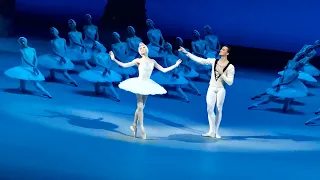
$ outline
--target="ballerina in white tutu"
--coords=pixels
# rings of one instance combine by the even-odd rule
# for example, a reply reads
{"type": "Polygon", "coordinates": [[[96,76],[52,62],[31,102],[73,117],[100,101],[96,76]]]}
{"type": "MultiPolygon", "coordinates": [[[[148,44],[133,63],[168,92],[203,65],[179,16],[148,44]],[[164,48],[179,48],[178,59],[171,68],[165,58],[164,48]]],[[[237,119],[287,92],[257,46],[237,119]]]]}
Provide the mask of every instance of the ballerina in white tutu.
{"type": "Polygon", "coordinates": [[[71,78],[72,77],[68,74],[68,70],[72,70],[74,68],[74,64],[66,57],[67,53],[67,46],[66,41],[64,38],[60,38],[59,35],[59,31],[54,27],[53,27],[49,29],[54,39],[51,40],[51,44],[53,52],[53,54],[47,54],[39,56],[38,59],[40,65],[50,70],[50,76],[45,79],[52,80],[56,80],[55,72],[62,72],[65,78],[71,82],[69,83],[77,87],[78,86],[75,80],[71,78]]]}
{"type": "Polygon", "coordinates": [[[21,51],[21,59],[22,61],[20,66],[17,66],[9,69],[4,72],[4,74],[11,78],[20,80],[20,88],[21,92],[25,93],[29,91],[26,90],[26,82],[28,81],[32,81],[36,88],[44,94],[42,95],[52,98],[52,96],[40,85],[39,81],[44,81],[45,79],[43,75],[41,73],[37,68],[38,60],[37,61],[36,49],[32,48],[27,45],[27,39],[21,36],[18,40],[21,46],[20,53],[21,51]]]}
{"type": "Polygon", "coordinates": [[[87,49],[84,44],[81,32],[77,31],[76,26],[76,22],[72,19],[71,18],[68,22],[69,28],[70,28],[70,32],[68,33],[68,37],[70,42],[70,46],[68,48],[68,52],[67,56],[70,60],[74,62],[81,63],[84,65],[86,69],[91,69],[91,67],[88,62],[88,61],[91,57],[91,49],[87,49]]]}
{"type": "Polygon", "coordinates": [[[122,76],[112,70],[110,70],[111,62],[109,54],[104,51],[104,46],[100,43],[98,42],[97,41],[93,47],[93,54],[91,60],[91,61],[96,67],[89,70],[84,71],[79,74],[80,77],[87,81],[94,83],[95,91],[96,95],[101,95],[105,93],[105,89],[101,90],[101,86],[106,86],[110,92],[112,96],[116,101],[120,102],[120,99],[114,88],[112,83],[115,82],[119,82],[122,80],[122,76]]]}
{"type": "Polygon", "coordinates": [[[111,50],[110,55],[111,59],[121,66],[124,67],[131,67],[136,65],[138,66],[139,76],[134,78],[130,78],[124,81],[119,84],[119,88],[136,94],[137,98],[137,107],[134,118],[133,124],[130,128],[133,132],[134,137],[136,137],[137,128],[136,126],[138,120],[140,125],[142,138],[146,140],[146,135],[143,124],[144,114],[143,112],[148,95],[166,94],[168,92],[164,88],[155,82],[150,79],[154,67],[161,71],[165,73],[170,71],[178,67],[182,60],[178,60],[175,65],[165,68],[160,65],[154,60],[148,57],[148,47],[143,43],[139,43],[139,53],[141,56],[141,58],[135,59],[132,61],[127,63],[123,63],[115,59],[113,52],[111,50]]]}

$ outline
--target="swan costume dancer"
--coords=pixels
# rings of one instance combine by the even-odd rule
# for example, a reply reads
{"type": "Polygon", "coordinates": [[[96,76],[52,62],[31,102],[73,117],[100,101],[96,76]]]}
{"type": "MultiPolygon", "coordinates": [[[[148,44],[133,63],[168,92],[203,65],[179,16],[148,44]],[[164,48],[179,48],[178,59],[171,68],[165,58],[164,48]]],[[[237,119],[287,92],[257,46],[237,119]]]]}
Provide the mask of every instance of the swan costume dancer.
{"type": "Polygon", "coordinates": [[[203,65],[212,65],[212,71],[211,76],[210,85],[208,89],[206,98],[207,104],[208,119],[210,128],[208,133],[202,135],[208,137],[214,137],[219,139],[222,137],[218,133],[219,128],[222,117],[222,111],[226,93],[224,86],[224,82],[231,86],[234,80],[235,69],[233,65],[228,61],[227,57],[229,54],[231,49],[227,46],[223,46],[220,51],[219,55],[221,56],[220,61],[214,58],[210,58],[206,59],[198,57],[192,54],[187,51],[182,47],[178,50],[185,53],[190,59],[199,63],[203,65]],[[215,116],[214,109],[215,105],[217,105],[217,113],[215,116]]]}
{"type": "Polygon", "coordinates": [[[56,80],[56,78],[55,73],[60,71],[61,72],[62,72],[65,78],[70,81],[70,84],[75,85],[73,86],[78,87],[76,81],[72,79],[70,75],[68,74],[68,70],[72,70],[74,68],[74,64],[66,57],[67,55],[67,46],[66,41],[64,38],[60,38],[59,36],[59,32],[55,27],[51,27],[53,28],[50,28],[51,34],[55,38],[51,40],[51,45],[53,52],[52,54],[46,54],[38,57],[39,64],[46,68],[50,70],[50,76],[47,78],[51,80],[56,80]]]}
{"type": "Polygon", "coordinates": [[[20,80],[20,89],[22,93],[28,92],[26,89],[26,82],[28,81],[32,81],[37,89],[43,93],[46,97],[52,98],[52,96],[40,85],[39,81],[44,81],[45,79],[41,72],[37,69],[38,59],[37,61],[36,49],[32,48],[27,45],[27,39],[21,36],[18,40],[21,46],[20,53],[21,51],[21,59],[22,61],[20,66],[17,66],[9,69],[4,72],[4,74],[11,78],[20,80]]]}
{"type": "Polygon", "coordinates": [[[137,64],[138,68],[139,76],[134,78],[130,78],[124,81],[119,84],[119,88],[136,94],[137,100],[137,107],[134,118],[133,124],[130,128],[133,132],[134,137],[136,137],[137,127],[137,121],[139,121],[141,130],[141,135],[143,139],[146,139],[146,135],[143,124],[144,114],[143,112],[148,95],[165,94],[168,92],[164,88],[155,82],[150,79],[150,77],[153,71],[154,67],[160,71],[165,73],[170,71],[178,67],[182,60],[178,60],[175,65],[165,68],[160,65],[154,60],[148,57],[148,48],[144,43],[140,43],[138,51],[141,57],[130,62],[126,63],[121,62],[115,59],[115,57],[112,51],[110,52],[110,56],[112,60],[122,67],[131,67],[137,64]]]}

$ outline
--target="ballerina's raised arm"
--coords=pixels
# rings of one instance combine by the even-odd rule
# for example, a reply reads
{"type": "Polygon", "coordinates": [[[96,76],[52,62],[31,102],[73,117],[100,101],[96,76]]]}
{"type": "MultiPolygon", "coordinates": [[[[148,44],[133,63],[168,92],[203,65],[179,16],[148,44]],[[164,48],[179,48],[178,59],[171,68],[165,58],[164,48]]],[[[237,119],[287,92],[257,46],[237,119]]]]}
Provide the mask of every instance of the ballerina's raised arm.
{"type": "Polygon", "coordinates": [[[126,63],[124,63],[116,59],[113,52],[111,51],[110,50],[109,54],[111,58],[111,60],[113,60],[115,62],[120,66],[126,68],[134,66],[138,64],[138,59],[135,59],[130,62],[126,63]]]}
{"type": "Polygon", "coordinates": [[[154,60],[153,59],[154,65],[154,67],[158,69],[160,71],[164,73],[166,73],[176,68],[181,64],[182,60],[180,59],[178,60],[177,60],[175,64],[169,67],[165,68],[163,67],[154,60]]]}

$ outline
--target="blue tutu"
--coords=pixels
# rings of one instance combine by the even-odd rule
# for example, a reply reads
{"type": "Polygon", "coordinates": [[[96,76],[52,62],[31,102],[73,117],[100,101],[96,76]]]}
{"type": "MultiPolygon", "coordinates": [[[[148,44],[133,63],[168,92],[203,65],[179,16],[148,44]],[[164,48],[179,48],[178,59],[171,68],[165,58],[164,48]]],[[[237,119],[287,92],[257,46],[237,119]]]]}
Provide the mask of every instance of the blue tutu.
{"type": "Polygon", "coordinates": [[[187,67],[183,66],[181,71],[179,73],[180,76],[183,76],[187,78],[194,78],[199,76],[199,73],[192,69],[187,67]]]}
{"type": "Polygon", "coordinates": [[[312,76],[320,76],[320,70],[316,68],[316,67],[309,63],[305,65],[304,65],[301,70],[302,71],[311,75],[312,76]]]}
{"type": "MultiPolygon", "coordinates": [[[[294,80],[294,81],[287,85],[281,85],[279,91],[275,91],[277,90],[275,88],[271,88],[267,89],[266,93],[269,95],[270,95],[281,98],[296,98],[303,97],[307,96],[308,90],[306,86],[298,79],[294,80]]],[[[278,84],[280,80],[280,77],[274,81],[272,85],[273,86],[276,84],[278,84]]]]}
{"type": "Polygon", "coordinates": [[[132,67],[124,68],[120,66],[114,62],[110,62],[112,63],[110,69],[114,70],[116,72],[121,75],[128,75],[132,76],[132,75],[136,74],[137,70],[137,69],[132,67]]]}
{"type": "MultiPolygon", "coordinates": [[[[299,74],[298,79],[301,79],[299,80],[309,82],[316,83],[317,81],[314,77],[309,74],[305,72],[299,71],[299,74]]],[[[278,72],[278,74],[282,76],[284,72],[285,71],[282,71],[278,72]]]]}
{"type": "Polygon", "coordinates": [[[189,83],[188,80],[183,77],[184,76],[178,75],[177,77],[172,75],[174,74],[170,72],[166,73],[164,73],[159,71],[153,74],[152,73],[151,79],[158,83],[158,84],[163,85],[187,85],[189,83]]]}
{"type": "Polygon", "coordinates": [[[39,70],[38,73],[39,73],[38,75],[34,73],[34,71],[32,67],[15,66],[15,67],[9,69],[4,72],[5,75],[11,78],[16,79],[30,81],[44,81],[45,79],[45,78],[39,70]]]}
{"type": "Polygon", "coordinates": [[[161,49],[157,46],[151,45],[153,44],[149,44],[147,45],[148,49],[148,56],[151,58],[163,58],[165,55],[166,54],[162,51],[159,50],[161,49]]]}
{"type": "Polygon", "coordinates": [[[68,58],[72,61],[86,61],[90,59],[92,54],[92,53],[91,49],[86,49],[86,51],[83,51],[81,47],[77,46],[73,46],[75,47],[68,47],[67,50],[67,58],[68,58]]]}
{"type": "Polygon", "coordinates": [[[94,69],[84,71],[80,73],[79,72],[79,77],[80,77],[85,80],[91,82],[95,83],[116,82],[120,82],[122,79],[121,75],[120,75],[114,71],[110,70],[108,74],[107,72],[105,76],[103,76],[103,74],[104,70],[102,70],[99,68],[92,68],[94,69]]]}
{"type": "Polygon", "coordinates": [[[42,55],[38,57],[38,61],[40,65],[44,67],[49,69],[66,70],[72,70],[74,68],[74,64],[67,58],[65,58],[66,62],[64,63],[60,63],[61,57],[58,56],[53,54],[45,54],[47,55],[42,55]]]}

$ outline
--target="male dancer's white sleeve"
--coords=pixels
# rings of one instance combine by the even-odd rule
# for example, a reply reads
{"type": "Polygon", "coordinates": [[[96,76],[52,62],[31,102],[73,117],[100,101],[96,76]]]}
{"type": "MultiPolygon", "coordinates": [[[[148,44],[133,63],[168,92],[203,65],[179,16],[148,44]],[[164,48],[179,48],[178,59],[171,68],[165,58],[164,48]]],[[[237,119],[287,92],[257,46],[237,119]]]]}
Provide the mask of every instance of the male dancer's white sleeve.
{"type": "Polygon", "coordinates": [[[231,64],[230,63],[228,70],[227,68],[227,72],[222,74],[221,76],[224,81],[230,86],[233,84],[234,80],[235,71],[235,67],[231,64]]]}
{"type": "Polygon", "coordinates": [[[210,58],[206,59],[198,57],[194,55],[189,52],[186,54],[191,60],[195,61],[200,64],[207,65],[212,65],[215,61],[217,59],[213,58],[210,58]]]}

